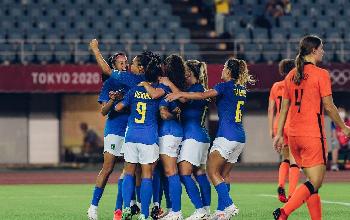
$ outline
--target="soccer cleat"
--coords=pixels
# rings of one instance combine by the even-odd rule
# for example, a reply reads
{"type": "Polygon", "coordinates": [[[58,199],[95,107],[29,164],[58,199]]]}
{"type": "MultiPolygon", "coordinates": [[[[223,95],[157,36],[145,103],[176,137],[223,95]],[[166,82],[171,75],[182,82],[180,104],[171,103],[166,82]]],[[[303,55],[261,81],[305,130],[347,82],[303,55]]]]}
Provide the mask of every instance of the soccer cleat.
{"type": "Polygon", "coordinates": [[[88,219],[91,220],[98,220],[98,217],[97,206],[95,206],[91,205],[88,210],[87,213],[88,219]]]}
{"type": "Polygon", "coordinates": [[[233,204],[228,207],[224,209],[224,211],[226,214],[228,218],[226,219],[230,219],[233,215],[234,216],[238,215],[239,211],[239,209],[233,204]]]}
{"type": "Polygon", "coordinates": [[[216,210],[213,214],[209,216],[208,220],[227,220],[229,219],[227,215],[224,211],[216,210]]]}
{"type": "Polygon", "coordinates": [[[140,213],[140,209],[138,205],[136,203],[130,207],[131,211],[132,216],[133,215],[136,215],[140,213]]]}
{"type": "Polygon", "coordinates": [[[181,211],[176,212],[172,212],[172,211],[170,212],[162,218],[159,219],[163,220],[183,220],[183,217],[181,211]]]}
{"type": "Polygon", "coordinates": [[[203,208],[199,208],[201,209],[196,209],[194,213],[192,215],[185,219],[188,220],[201,220],[199,219],[207,220],[209,216],[208,217],[207,211],[203,208]]]}
{"type": "Polygon", "coordinates": [[[151,215],[149,216],[153,217],[151,218],[155,220],[161,218],[159,217],[163,215],[163,211],[162,208],[158,207],[159,206],[154,206],[151,211],[151,215]]]}
{"type": "Polygon", "coordinates": [[[277,209],[273,212],[273,216],[275,220],[287,220],[288,218],[288,217],[285,213],[283,209],[277,208],[279,209],[277,209]]]}
{"type": "Polygon", "coordinates": [[[278,198],[282,203],[286,203],[288,200],[285,194],[285,191],[283,187],[278,187],[278,191],[277,189],[278,194],[278,198]]]}
{"type": "Polygon", "coordinates": [[[119,209],[114,211],[114,215],[113,220],[121,220],[122,218],[122,211],[119,209]]]}
{"type": "Polygon", "coordinates": [[[131,212],[131,208],[126,208],[122,210],[122,220],[131,220],[132,216],[131,212]]]}
{"type": "Polygon", "coordinates": [[[163,218],[171,212],[172,212],[172,209],[170,208],[168,209],[165,211],[164,210],[160,216],[159,214],[159,219],[162,219],[163,218]]]}

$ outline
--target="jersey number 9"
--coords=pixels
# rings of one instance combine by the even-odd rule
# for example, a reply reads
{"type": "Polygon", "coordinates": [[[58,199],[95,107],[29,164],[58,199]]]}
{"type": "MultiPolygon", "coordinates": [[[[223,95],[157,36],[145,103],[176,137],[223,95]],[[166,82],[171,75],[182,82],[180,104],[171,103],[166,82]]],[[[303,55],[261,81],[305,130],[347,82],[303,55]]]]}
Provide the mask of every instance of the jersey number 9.
{"type": "Polygon", "coordinates": [[[236,109],[235,122],[239,122],[238,123],[242,122],[242,113],[241,106],[245,105],[244,104],[244,101],[238,101],[237,104],[236,109]]]}
{"type": "Polygon", "coordinates": [[[146,103],[140,102],[137,103],[136,111],[139,112],[137,113],[141,115],[141,118],[140,119],[136,118],[135,119],[135,123],[139,123],[140,124],[145,122],[146,113],[147,107],[146,108],[146,103]]]}

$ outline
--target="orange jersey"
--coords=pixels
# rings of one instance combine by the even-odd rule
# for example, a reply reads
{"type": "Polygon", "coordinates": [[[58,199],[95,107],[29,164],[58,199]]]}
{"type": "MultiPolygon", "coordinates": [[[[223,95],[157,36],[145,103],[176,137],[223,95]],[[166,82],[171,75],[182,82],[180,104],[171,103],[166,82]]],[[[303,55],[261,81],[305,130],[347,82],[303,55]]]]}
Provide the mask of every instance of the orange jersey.
{"type": "MultiPolygon", "coordinates": [[[[282,104],[282,100],[284,92],[285,85],[284,81],[280,81],[275,83],[274,83],[270,91],[270,94],[269,99],[274,101],[276,106],[276,113],[273,124],[273,129],[275,135],[277,131],[278,122],[280,114],[280,112],[282,104]]],[[[288,129],[289,118],[287,115],[287,118],[284,129],[285,133],[286,133],[288,129]]]]}
{"type": "Polygon", "coordinates": [[[324,119],[324,111],[322,102],[322,98],[332,94],[330,76],[327,70],[318,67],[312,64],[306,64],[304,67],[304,78],[299,86],[293,82],[293,78],[296,73],[296,68],[289,72],[289,73],[285,79],[285,88],[283,98],[290,100],[289,114],[290,118],[288,135],[291,136],[317,137],[321,138],[325,138],[324,119]]]}

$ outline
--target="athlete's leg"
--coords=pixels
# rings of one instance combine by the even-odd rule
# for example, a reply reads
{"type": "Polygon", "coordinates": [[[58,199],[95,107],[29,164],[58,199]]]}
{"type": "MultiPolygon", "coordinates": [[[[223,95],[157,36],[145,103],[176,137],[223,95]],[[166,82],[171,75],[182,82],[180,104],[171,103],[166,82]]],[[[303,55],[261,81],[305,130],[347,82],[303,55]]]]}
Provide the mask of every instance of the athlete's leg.
{"type": "MultiPolygon", "coordinates": [[[[290,150],[289,151],[290,164],[289,175],[289,186],[288,195],[288,199],[292,196],[298,184],[300,173],[300,169],[298,165],[297,165],[295,160],[290,150]]],[[[288,148],[289,150],[289,147],[288,148]]]]}
{"type": "Polygon", "coordinates": [[[196,168],[195,176],[197,181],[200,188],[201,197],[202,199],[203,205],[206,210],[210,210],[211,198],[211,188],[210,183],[208,179],[208,177],[206,173],[205,165],[202,165],[198,168],[196,168]]]}
{"type": "Polygon", "coordinates": [[[142,164],[141,167],[142,171],[141,178],[142,176],[141,185],[141,213],[146,217],[144,218],[148,218],[149,214],[149,207],[151,202],[152,194],[152,179],[154,163],[150,164],[142,164]]]}
{"type": "Polygon", "coordinates": [[[230,173],[233,167],[233,164],[231,163],[226,163],[223,168],[221,174],[221,175],[224,179],[227,186],[229,193],[230,191],[230,173]]]}

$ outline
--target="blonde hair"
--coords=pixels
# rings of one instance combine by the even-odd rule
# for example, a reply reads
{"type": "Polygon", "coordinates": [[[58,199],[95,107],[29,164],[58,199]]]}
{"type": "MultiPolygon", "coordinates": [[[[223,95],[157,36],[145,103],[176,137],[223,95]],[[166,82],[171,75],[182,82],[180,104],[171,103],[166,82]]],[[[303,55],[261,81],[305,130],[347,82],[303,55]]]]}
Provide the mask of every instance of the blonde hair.
{"type": "Polygon", "coordinates": [[[207,66],[205,62],[201,62],[197,60],[189,60],[185,62],[186,65],[190,70],[193,74],[196,79],[198,79],[199,83],[206,89],[204,90],[208,90],[208,79],[207,66]]]}
{"type": "Polygon", "coordinates": [[[252,75],[249,72],[246,62],[243,60],[238,59],[234,58],[231,58],[226,61],[226,65],[229,70],[230,70],[231,76],[235,81],[238,84],[245,86],[248,84],[254,85],[256,81],[252,75]]]}

